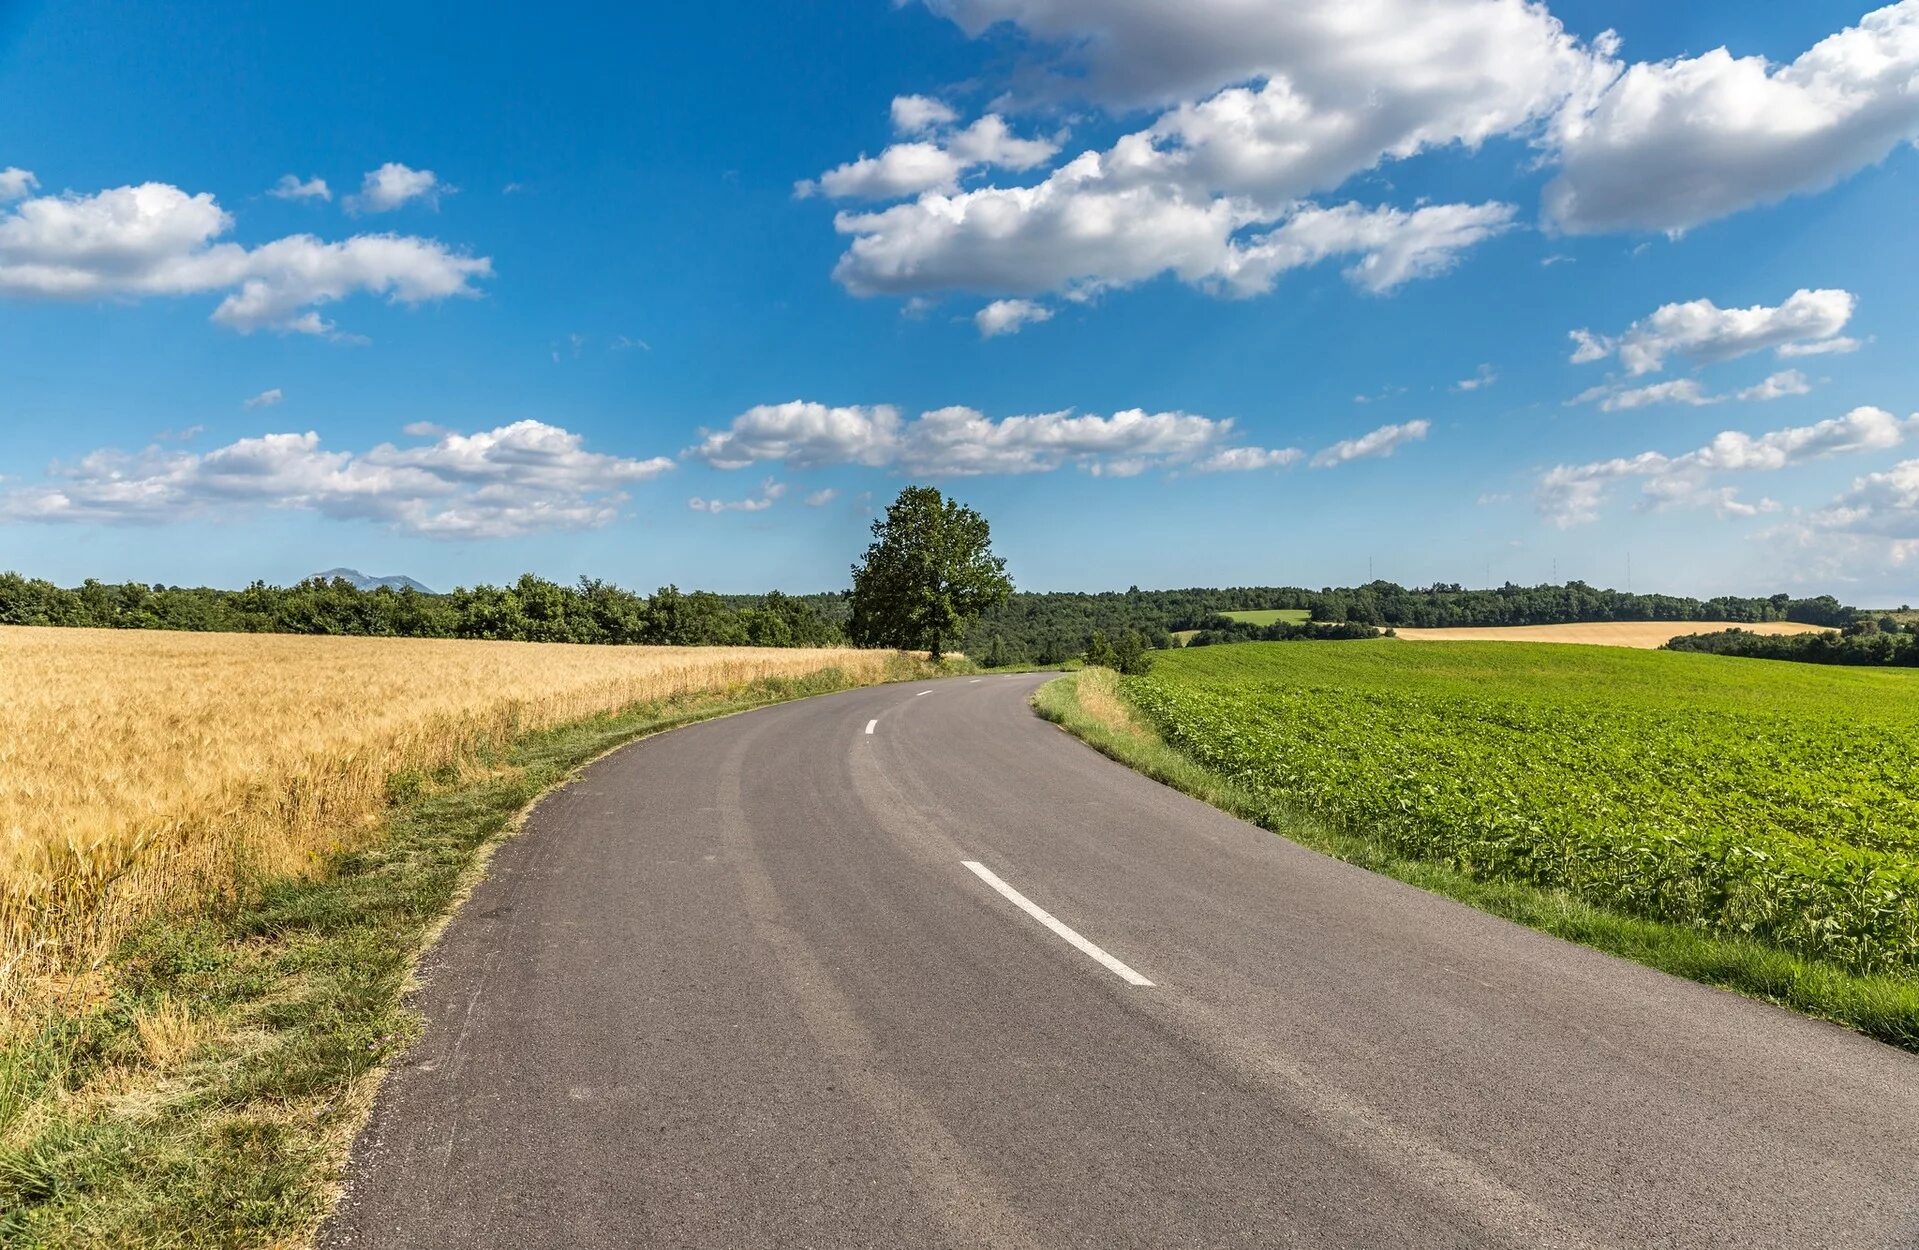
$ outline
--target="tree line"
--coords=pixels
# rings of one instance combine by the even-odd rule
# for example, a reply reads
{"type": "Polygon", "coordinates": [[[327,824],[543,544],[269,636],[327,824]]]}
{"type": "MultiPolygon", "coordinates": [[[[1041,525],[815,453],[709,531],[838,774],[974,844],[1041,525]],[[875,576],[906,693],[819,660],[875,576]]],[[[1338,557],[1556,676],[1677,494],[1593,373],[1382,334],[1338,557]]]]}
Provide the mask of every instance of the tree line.
{"type": "MultiPolygon", "coordinates": [[[[1210,635],[1208,641],[1243,641],[1267,637],[1220,615],[1228,611],[1303,609],[1319,625],[1349,624],[1377,628],[1503,626],[1611,621],[1671,621],[1704,620],[1750,623],[1791,620],[1841,629],[1860,615],[1831,596],[1800,598],[1794,596],[1693,598],[1602,589],[1576,581],[1560,585],[1517,586],[1471,590],[1450,583],[1410,589],[1384,580],[1353,588],[1245,587],[1082,593],[1071,592],[1015,593],[1005,603],[982,613],[966,630],[962,644],[969,656],[1004,655],[1009,663],[1053,663],[1084,654],[1094,630],[1113,638],[1137,630],[1153,649],[1173,645],[1172,633],[1197,630],[1210,635]]],[[[1274,632],[1269,640],[1296,637],[1292,633],[1274,632]]]]}
{"type": "MultiPolygon", "coordinates": [[[[439,595],[386,587],[362,590],[344,579],[308,579],[284,588],[256,581],[242,591],[89,581],[74,589],[11,573],[0,573],[0,624],[139,629],[473,639],[614,644],[802,646],[843,645],[847,637],[840,623],[821,612],[820,597],[794,597],[776,591],[760,596],[725,596],[667,586],[645,596],[590,577],[567,586],[529,573],[506,586],[479,585],[439,595]]],[[[842,596],[825,596],[837,606],[842,596]]]]}
{"type": "MultiPolygon", "coordinates": [[[[1617,620],[1799,621],[1843,629],[1861,616],[1830,596],[1697,599],[1599,589],[1581,583],[1475,590],[1444,584],[1412,589],[1379,580],[1356,588],[1237,587],[1105,592],[1015,592],[974,612],[982,596],[962,578],[958,605],[942,594],[927,609],[908,595],[856,625],[850,593],[725,595],[666,586],[647,596],[592,577],[565,585],[528,573],[507,586],[479,585],[442,594],[383,588],[360,591],[347,581],[310,579],[283,588],[258,582],[239,590],[91,581],[71,589],[12,573],[0,573],[0,624],[681,645],[819,646],[864,641],[886,646],[895,632],[887,626],[900,613],[916,614],[907,632],[939,626],[944,643],[982,660],[1005,664],[1056,663],[1084,655],[1096,630],[1112,641],[1135,632],[1148,650],[1175,646],[1174,631],[1202,630],[1211,642],[1264,638],[1273,627],[1252,627],[1220,617],[1224,611],[1303,608],[1319,626],[1345,624],[1372,628],[1515,625],[1617,620]]],[[[972,568],[965,575],[976,583],[999,575],[996,567],[972,568]]],[[[868,603],[889,604],[878,578],[868,603]]],[[[962,534],[972,520],[961,516],[953,519],[962,534]]]]}
{"type": "Polygon", "coordinates": [[[1919,667],[1919,633],[1889,616],[1881,621],[1863,617],[1840,631],[1778,636],[1760,635],[1747,630],[1735,629],[1677,637],[1665,644],[1665,650],[1833,665],[1919,667]]]}

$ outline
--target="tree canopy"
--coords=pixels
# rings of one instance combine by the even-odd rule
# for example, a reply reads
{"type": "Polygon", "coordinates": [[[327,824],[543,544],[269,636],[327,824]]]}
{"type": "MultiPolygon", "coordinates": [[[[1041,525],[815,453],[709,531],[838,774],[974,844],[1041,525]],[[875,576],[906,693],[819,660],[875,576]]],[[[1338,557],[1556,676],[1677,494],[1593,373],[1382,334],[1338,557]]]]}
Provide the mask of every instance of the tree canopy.
{"type": "Polygon", "coordinates": [[[851,618],[847,632],[856,643],[930,652],[937,662],[949,641],[961,637],[968,622],[1009,599],[1013,589],[1002,558],[991,552],[989,523],[976,510],[946,498],[933,486],[906,487],[873,527],[874,540],[852,572],[851,618]]]}

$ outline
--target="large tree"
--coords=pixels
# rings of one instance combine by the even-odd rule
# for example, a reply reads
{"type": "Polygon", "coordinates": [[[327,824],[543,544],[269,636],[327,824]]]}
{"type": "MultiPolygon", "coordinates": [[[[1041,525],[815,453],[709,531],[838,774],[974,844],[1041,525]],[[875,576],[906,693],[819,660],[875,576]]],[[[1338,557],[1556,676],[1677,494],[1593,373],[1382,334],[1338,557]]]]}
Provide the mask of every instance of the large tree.
{"type": "Polygon", "coordinates": [[[989,523],[976,511],[944,497],[936,487],[908,486],[873,525],[874,541],[853,571],[852,612],[849,632],[855,643],[928,651],[937,662],[948,640],[959,638],[968,620],[1006,601],[1013,589],[1002,559],[991,552],[989,523]]]}

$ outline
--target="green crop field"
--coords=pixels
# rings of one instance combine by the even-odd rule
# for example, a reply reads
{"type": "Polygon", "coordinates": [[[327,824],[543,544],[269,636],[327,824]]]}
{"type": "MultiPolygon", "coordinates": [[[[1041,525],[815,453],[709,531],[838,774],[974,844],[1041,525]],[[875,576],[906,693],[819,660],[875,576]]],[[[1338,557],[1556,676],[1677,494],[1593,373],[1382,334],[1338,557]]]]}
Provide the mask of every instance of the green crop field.
{"type": "Polygon", "coordinates": [[[1266,626],[1281,622],[1292,624],[1304,624],[1311,618],[1307,609],[1276,609],[1274,610],[1250,610],[1225,612],[1220,614],[1235,620],[1259,626],[1266,626]]]}
{"type": "Polygon", "coordinates": [[[1919,672],[1833,668],[1699,655],[1514,643],[1381,642],[1245,644],[1167,653],[1148,676],[1124,679],[1123,692],[1174,747],[1240,787],[1385,842],[1397,855],[1445,862],[1477,878],[1515,880],[1566,891],[1601,906],[1720,933],[1745,935],[1858,972],[1919,973],[1919,672]]]}

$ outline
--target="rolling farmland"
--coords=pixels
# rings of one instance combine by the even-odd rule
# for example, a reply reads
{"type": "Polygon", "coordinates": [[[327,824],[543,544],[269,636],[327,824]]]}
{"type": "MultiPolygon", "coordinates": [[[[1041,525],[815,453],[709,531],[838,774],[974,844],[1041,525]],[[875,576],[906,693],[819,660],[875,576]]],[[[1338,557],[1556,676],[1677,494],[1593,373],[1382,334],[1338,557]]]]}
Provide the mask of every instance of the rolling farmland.
{"type": "Polygon", "coordinates": [[[1170,654],[1146,677],[1125,679],[1124,692],[1172,744],[1207,768],[1250,790],[1383,840],[1400,855],[1446,862],[1478,877],[1527,881],[1628,913],[1761,940],[1856,971],[1911,974],[1919,965],[1919,676],[1904,672],[1815,669],[1688,655],[1503,643],[1410,647],[1383,641],[1324,645],[1241,645],[1170,654]]]}
{"type": "Polygon", "coordinates": [[[157,910],[182,911],[229,891],[242,876],[299,874],[358,838],[385,809],[394,786],[438,770],[485,770],[488,756],[519,733],[648,703],[839,668],[854,682],[877,680],[888,671],[891,653],[842,650],[655,647],[588,648],[561,644],[0,628],[0,670],[10,675],[0,716],[0,1019],[34,997],[44,975],[97,962],[133,923],[157,910]]]}

